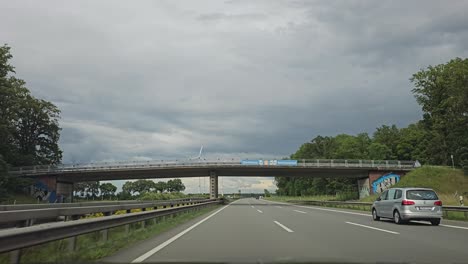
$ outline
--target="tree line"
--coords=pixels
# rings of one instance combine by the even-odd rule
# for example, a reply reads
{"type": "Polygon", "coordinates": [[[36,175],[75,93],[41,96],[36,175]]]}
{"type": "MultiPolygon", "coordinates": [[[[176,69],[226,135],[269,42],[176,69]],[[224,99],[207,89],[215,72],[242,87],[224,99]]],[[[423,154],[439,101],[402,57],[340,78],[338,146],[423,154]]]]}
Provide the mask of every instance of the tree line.
{"type": "Polygon", "coordinates": [[[159,193],[159,194],[168,193],[179,193],[185,190],[185,186],[180,179],[175,179],[164,182],[163,181],[155,182],[151,180],[140,179],[136,181],[127,181],[122,185],[122,192],[116,193],[117,187],[111,183],[100,183],[96,181],[88,182],[82,182],[74,184],[74,189],[76,197],[81,198],[94,199],[98,198],[105,199],[113,199],[115,198],[120,200],[139,199],[143,198],[147,196],[156,197],[152,194],[159,193]]]}
{"type": "MultiPolygon", "coordinates": [[[[290,158],[295,159],[357,159],[380,160],[418,160],[421,164],[444,165],[452,165],[452,156],[454,166],[468,168],[468,59],[456,58],[444,64],[427,67],[412,75],[410,79],[414,86],[412,91],[423,112],[422,120],[402,128],[392,125],[383,125],[377,128],[373,134],[361,133],[356,135],[340,134],[336,136],[317,136],[310,141],[303,144],[290,158]]],[[[294,196],[307,195],[334,195],[338,193],[352,193],[357,194],[357,188],[355,180],[349,179],[309,178],[303,177],[276,177],[275,181],[278,188],[277,193],[281,195],[290,195],[294,196]]]]}
{"type": "Polygon", "coordinates": [[[31,183],[27,180],[10,177],[7,174],[9,166],[22,166],[50,164],[57,164],[61,162],[62,154],[58,144],[60,133],[60,128],[58,122],[60,115],[60,110],[52,103],[45,100],[34,97],[26,86],[26,82],[15,76],[15,68],[9,63],[12,58],[9,47],[5,45],[0,47],[0,200],[6,199],[12,193],[20,191],[31,183]]]}

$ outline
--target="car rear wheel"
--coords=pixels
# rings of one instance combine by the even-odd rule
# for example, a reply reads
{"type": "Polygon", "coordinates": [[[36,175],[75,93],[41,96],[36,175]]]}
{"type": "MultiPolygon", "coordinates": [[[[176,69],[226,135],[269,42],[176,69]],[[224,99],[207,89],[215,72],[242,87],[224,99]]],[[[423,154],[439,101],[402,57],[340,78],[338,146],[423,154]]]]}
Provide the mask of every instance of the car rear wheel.
{"type": "Polygon", "coordinates": [[[431,224],[435,226],[438,226],[440,224],[441,220],[439,219],[432,219],[434,220],[430,220],[431,224]]]}
{"type": "Polygon", "coordinates": [[[403,222],[399,213],[397,210],[395,210],[393,216],[394,222],[397,224],[402,224],[403,222]]]}
{"type": "Polygon", "coordinates": [[[379,221],[380,219],[380,218],[377,214],[377,212],[375,208],[372,210],[373,221],[374,220],[375,221],[379,221]]]}

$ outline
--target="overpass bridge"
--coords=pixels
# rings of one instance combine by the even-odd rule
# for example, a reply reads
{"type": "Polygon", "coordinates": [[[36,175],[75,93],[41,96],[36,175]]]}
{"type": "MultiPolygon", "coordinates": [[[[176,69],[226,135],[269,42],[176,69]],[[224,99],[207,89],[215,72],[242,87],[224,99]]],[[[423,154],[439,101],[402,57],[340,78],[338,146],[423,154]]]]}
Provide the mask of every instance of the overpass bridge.
{"type": "Polygon", "coordinates": [[[217,160],[186,160],[180,161],[176,160],[168,161],[134,161],[103,163],[77,164],[50,166],[36,166],[12,168],[9,173],[18,177],[34,178],[49,188],[51,192],[55,191],[58,195],[70,197],[73,192],[73,184],[77,182],[94,181],[136,179],[171,178],[202,177],[210,177],[210,198],[218,198],[218,176],[239,177],[264,176],[281,176],[332,177],[353,178],[361,180],[359,188],[363,189],[367,188],[371,194],[370,181],[375,181],[380,177],[386,174],[392,173],[398,176],[398,178],[414,168],[414,161],[364,160],[325,160],[321,159],[309,160],[284,160],[262,159],[249,160],[233,159],[219,159],[217,160]],[[364,182],[363,179],[370,179],[364,182]]]}

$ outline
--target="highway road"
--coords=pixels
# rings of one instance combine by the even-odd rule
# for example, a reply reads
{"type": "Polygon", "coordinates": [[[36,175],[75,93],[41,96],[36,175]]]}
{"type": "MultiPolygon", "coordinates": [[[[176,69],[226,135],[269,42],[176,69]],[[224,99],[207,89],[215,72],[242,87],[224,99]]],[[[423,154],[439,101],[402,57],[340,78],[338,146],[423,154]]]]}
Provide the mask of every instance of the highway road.
{"type": "Polygon", "coordinates": [[[116,254],[102,260],[104,262],[124,263],[155,262],[252,262],[256,263],[269,262],[322,262],[393,262],[468,263],[468,223],[444,220],[440,226],[432,226],[424,222],[417,222],[404,225],[397,225],[390,221],[375,222],[367,212],[310,206],[293,205],[254,199],[242,199],[237,201],[155,237],[144,241],[120,251],[116,254]]]}

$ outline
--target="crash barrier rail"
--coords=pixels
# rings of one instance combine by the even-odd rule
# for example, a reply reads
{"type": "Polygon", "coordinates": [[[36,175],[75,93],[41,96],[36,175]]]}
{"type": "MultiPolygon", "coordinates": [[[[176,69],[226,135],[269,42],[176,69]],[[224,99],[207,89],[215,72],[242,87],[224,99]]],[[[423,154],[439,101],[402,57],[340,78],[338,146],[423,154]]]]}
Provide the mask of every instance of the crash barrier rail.
{"type": "Polygon", "coordinates": [[[58,220],[78,220],[80,217],[92,214],[102,213],[106,216],[111,215],[118,211],[126,211],[126,213],[130,213],[132,209],[140,209],[144,211],[148,208],[156,208],[160,207],[165,208],[169,207],[189,205],[203,203],[211,200],[209,199],[202,199],[204,200],[196,199],[192,200],[188,199],[181,199],[179,200],[172,200],[151,202],[135,203],[111,205],[101,205],[93,206],[95,205],[73,207],[73,206],[61,208],[27,209],[29,210],[0,211],[0,224],[13,224],[19,227],[24,227],[33,225],[35,221],[43,219],[50,219],[54,222],[58,220]]]}
{"type": "Polygon", "coordinates": [[[95,201],[72,203],[53,203],[31,204],[4,205],[0,205],[0,211],[28,210],[35,209],[58,208],[74,207],[97,206],[120,205],[130,204],[147,203],[161,202],[174,201],[180,201],[199,200],[208,199],[203,197],[189,197],[191,198],[186,198],[166,200],[156,200],[152,201],[144,200],[133,200],[111,201],[95,201]]]}
{"type": "Polygon", "coordinates": [[[23,175],[72,172],[99,171],[104,171],[128,169],[168,168],[200,167],[225,166],[249,166],[272,167],[295,167],[328,168],[364,168],[387,169],[411,169],[415,167],[415,161],[381,160],[356,160],[334,159],[317,159],[313,160],[307,159],[299,159],[296,163],[288,165],[281,165],[274,162],[280,160],[258,159],[253,160],[258,161],[258,165],[247,164],[243,164],[241,159],[217,159],[219,160],[172,161],[137,161],[125,162],[103,163],[77,164],[43,165],[11,168],[8,172],[12,175],[23,175]]]}
{"type": "Polygon", "coordinates": [[[21,254],[21,249],[53,241],[69,238],[68,247],[68,251],[74,251],[77,236],[99,231],[102,233],[102,240],[107,240],[109,229],[121,226],[124,226],[127,233],[131,224],[140,222],[143,229],[147,220],[153,220],[155,224],[157,219],[162,217],[171,216],[204,208],[210,206],[223,203],[224,199],[212,199],[200,203],[179,207],[147,211],[122,215],[114,215],[106,217],[93,218],[56,223],[52,223],[41,225],[22,228],[9,229],[0,231],[0,253],[10,252],[10,263],[19,263],[21,254]]]}
{"type": "MultiPolygon", "coordinates": [[[[367,207],[370,212],[373,203],[369,202],[360,202],[338,201],[326,201],[306,200],[291,200],[287,201],[287,202],[291,203],[309,205],[326,206],[347,206],[352,208],[367,207]]],[[[443,206],[442,208],[444,216],[448,216],[448,212],[463,212],[466,219],[468,219],[468,207],[466,206],[443,206]]]]}

